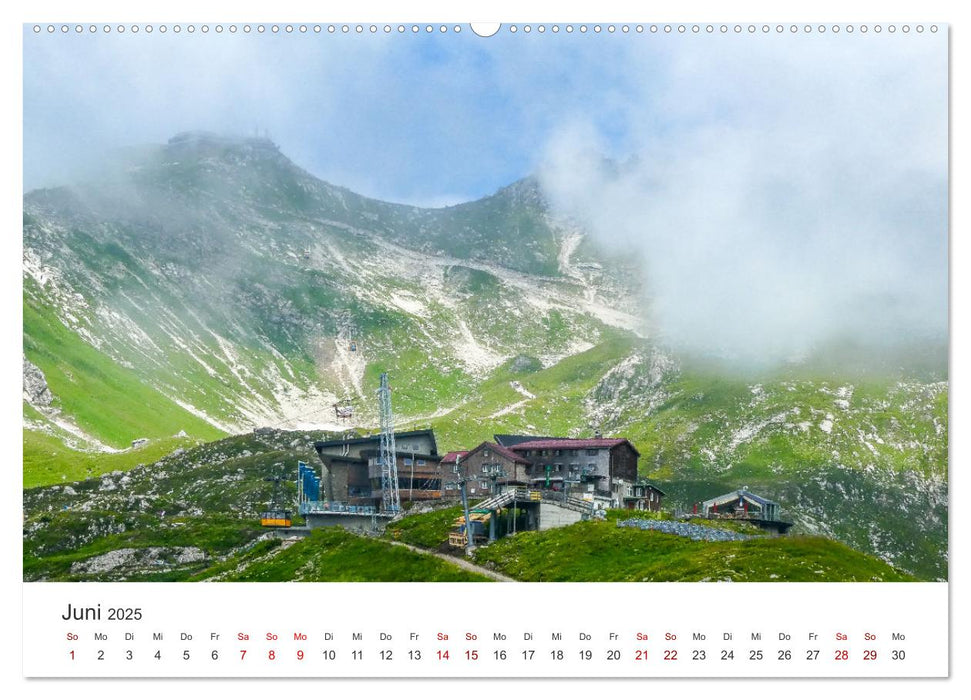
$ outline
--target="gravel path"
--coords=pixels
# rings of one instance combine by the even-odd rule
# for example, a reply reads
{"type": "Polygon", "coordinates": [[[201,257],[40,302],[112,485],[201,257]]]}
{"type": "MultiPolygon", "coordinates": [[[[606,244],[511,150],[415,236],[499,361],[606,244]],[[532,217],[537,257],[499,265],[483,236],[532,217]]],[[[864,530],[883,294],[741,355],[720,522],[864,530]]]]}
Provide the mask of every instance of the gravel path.
{"type": "Polygon", "coordinates": [[[431,555],[439,558],[447,562],[466,570],[480,574],[495,581],[510,582],[514,582],[514,579],[486,568],[471,563],[464,559],[434,551],[425,549],[402,542],[396,541],[391,541],[393,545],[404,547],[417,553],[431,555]]]}

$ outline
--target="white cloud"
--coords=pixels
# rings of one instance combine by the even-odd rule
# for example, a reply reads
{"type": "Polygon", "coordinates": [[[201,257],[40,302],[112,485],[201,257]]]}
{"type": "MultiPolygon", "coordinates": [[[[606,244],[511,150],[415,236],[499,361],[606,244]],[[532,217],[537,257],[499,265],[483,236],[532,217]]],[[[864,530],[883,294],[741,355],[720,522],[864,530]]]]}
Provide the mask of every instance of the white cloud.
{"type": "MultiPolygon", "coordinates": [[[[603,138],[588,122],[565,125],[550,140],[541,179],[558,206],[587,222],[601,241],[620,250],[634,247],[643,251],[657,329],[667,340],[690,351],[761,363],[797,356],[836,339],[883,346],[917,335],[943,333],[946,328],[946,103],[946,44],[941,40],[816,38],[812,41],[751,38],[730,43],[711,41],[674,51],[663,78],[630,99],[626,114],[640,157],[617,168],[602,161],[603,138]]],[[[631,65],[656,66],[656,56],[632,52],[631,65]]]]}

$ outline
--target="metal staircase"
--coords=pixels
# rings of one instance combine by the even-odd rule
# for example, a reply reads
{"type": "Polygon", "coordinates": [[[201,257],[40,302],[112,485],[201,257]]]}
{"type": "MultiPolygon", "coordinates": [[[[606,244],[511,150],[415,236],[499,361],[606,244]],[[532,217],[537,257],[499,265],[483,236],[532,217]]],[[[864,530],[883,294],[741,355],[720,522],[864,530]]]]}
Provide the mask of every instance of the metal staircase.
{"type": "Polygon", "coordinates": [[[495,495],[477,504],[473,510],[487,510],[491,511],[508,506],[515,501],[524,503],[531,502],[543,502],[577,512],[589,514],[592,510],[592,503],[576,497],[562,498],[558,493],[556,497],[541,491],[522,488],[518,488],[495,495]]]}

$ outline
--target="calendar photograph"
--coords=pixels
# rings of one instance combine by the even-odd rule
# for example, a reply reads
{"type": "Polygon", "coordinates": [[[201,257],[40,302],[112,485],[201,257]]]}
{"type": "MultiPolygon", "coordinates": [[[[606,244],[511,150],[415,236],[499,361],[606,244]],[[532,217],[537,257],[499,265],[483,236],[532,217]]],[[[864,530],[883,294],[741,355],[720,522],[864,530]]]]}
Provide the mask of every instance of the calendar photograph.
{"type": "Polygon", "coordinates": [[[945,25],[469,24],[227,24],[23,25],[23,581],[40,582],[938,582],[948,580],[949,281],[948,276],[948,39],[945,25]]]}

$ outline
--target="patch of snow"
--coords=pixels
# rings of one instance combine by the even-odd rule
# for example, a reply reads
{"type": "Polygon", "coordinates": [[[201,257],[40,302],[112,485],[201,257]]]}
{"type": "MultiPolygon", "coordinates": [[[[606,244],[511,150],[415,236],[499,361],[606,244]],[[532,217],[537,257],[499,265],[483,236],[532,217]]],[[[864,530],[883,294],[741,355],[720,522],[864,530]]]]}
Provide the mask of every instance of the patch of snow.
{"type": "Polygon", "coordinates": [[[88,448],[99,452],[110,453],[116,453],[124,451],[105,444],[90,434],[86,432],[70,419],[63,416],[58,412],[45,413],[45,417],[53,423],[60,429],[68,433],[82,442],[87,444],[88,448]]]}
{"type": "Polygon", "coordinates": [[[510,382],[510,386],[516,391],[528,399],[532,399],[536,398],[535,395],[528,391],[519,381],[514,380],[510,382]]]}
{"type": "Polygon", "coordinates": [[[776,424],[785,425],[786,412],[771,417],[764,421],[743,426],[733,433],[728,448],[733,450],[743,443],[749,440],[771,424],[776,424]]]}
{"type": "Polygon", "coordinates": [[[168,398],[178,405],[183,409],[219,429],[231,434],[237,431],[237,427],[222,422],[208,415],[208,414],[176,396],[166,394],[168,398]]]}
{"type": "Polygon", "coordinates": [[[538,355],[537,359],[539,359],[544,369],[554,366],[564,359],[577,355],[594,347],[594,344],[588,341],[577,339],[573,339],[558,352],[538,355]]]}
{"type": "Polygon", "coordinates": [[[410,293],[402,292],[392,292],[387,298],[393,305],[411,315],[423,318],[429,318],[429,313],[427,307],[416,297],[410,293]]]}
{"type": "Polygon", "coordinates": [[[488,416],[489,419],[494,419],[511,413],[521,408],[529,403],[529,399],[524,399],[513,404],[511,404],[488,416]]]}
{"type": "Polygon", "coordinates": [[[464,319],[457,318],[459,336],[453,343],[457,357],[465,366],[469,373],[475,376],[484,376],[496,368],[507,358],[493,351],[476,340],[464,319]]]}

